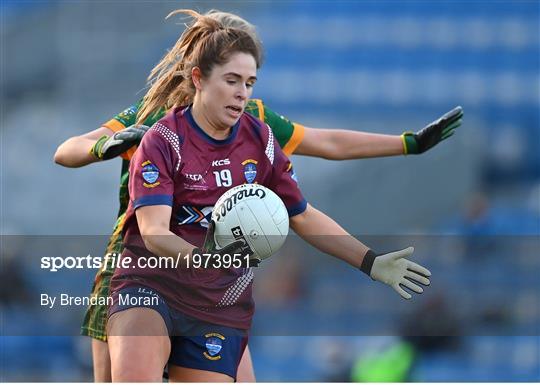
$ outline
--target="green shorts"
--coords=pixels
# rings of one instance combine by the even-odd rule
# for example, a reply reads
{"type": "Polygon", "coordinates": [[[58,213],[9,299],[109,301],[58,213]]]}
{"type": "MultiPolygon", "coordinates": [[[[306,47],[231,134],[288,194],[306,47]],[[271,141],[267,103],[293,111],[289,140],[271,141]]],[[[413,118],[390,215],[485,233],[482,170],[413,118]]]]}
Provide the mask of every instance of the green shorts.
{"type": "MultiPolygon", "coordinates": [[[[107,322],[107,315],[108,309],[106,305],[90,305],[87,309],[81,329],[81,334],[87,336],[106,342],[107,340],[106,330],[107,322]]],[[[105,269],[99,269],[95,278],[91,293],[91,297],[107,297],[109,293],[110,282],[115,269],[107,264],[105,269]]],[[[106,254],[115,253],[119,254],[122,250],[122,230],[125,217],[125,213],[117,219],[113,233],[109,239],[106,251],[106,254]]],[[[95,301],[98,303],[101,301],[95,301]]]]}

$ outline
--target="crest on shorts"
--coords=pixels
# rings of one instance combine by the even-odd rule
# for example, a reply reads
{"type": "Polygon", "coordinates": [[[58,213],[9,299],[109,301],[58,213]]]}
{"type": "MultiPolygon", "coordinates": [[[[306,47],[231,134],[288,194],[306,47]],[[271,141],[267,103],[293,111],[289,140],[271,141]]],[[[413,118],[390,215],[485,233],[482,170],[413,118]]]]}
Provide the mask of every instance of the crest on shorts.
{"type": "Polygon", "coordinates": [[[253,183],[256,177],[257,173],[257,168],[256,166],[258,162],[257,161],[252,159],[248,159],[241,163],[244,167],[244,175],[247,182],[248,183],[253,183]]]}
{"type": "Polygon", "coordinates": [[[159,169],[153,164],[148,160],[141,164],[142,168],[142,176],[145,182],[143,185],[144,187],[151,188],[158,186],[161,182],[156,182],[159,176],[159,169]]]}
{"type": "Polygon", "coordinates": [[[217,360],[221,359],[220,353],[222,349],[222,344],[226,337],[218,333],[210,333],[205,335],[207,339],[205,344],[207,351],[203,353],[206,358],[210,360],[217,360]]]}

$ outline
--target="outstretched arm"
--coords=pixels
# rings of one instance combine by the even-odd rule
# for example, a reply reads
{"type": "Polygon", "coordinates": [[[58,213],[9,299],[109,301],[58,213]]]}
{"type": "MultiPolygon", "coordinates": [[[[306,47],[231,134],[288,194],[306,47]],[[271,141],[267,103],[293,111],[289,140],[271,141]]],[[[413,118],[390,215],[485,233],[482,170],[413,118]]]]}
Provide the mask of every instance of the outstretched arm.
{"type": "Polygon", "coordinates": [[[100,159],[90,152],[93,147],[100,138],[106,135],[108,136],[113,135],[113,131],[106,127],[101,127],[97,129],[79,136],[72,137],[63,142],[57,149],[54,155],[54,161],[58,164],[67,167],[73,167],[71,168],[81,167],[100,160],[100,159]]]}
{"type": "Polygon", "coordinates": [[[295,154],[312,156],[335,160],[340,160],[415,154],[423,153],[453,135],[455,129],[461,125],[463,113],[462,107],[457,107],[415,133],[407,132],[401,135],[386,135],[362,132],[358,131],[305,127],[304,137],[294,152],[295,154]]]}
{"type": "Polygon", "coordinates": [[[331,160],[341,160],[402,155],[404,151],[402,137],[397,135],[387,135],[348,130],[316,128],[305,127],[304,137],[293,154],[319,157],[331,160]]]}
{"type": "Polygon", "coordinates": [[[384,254],[377,254],[345,231],[342,227],[323,213],[308,205],[303,213],[290,218],[290,226],[300,237],[321,251],[334,256],[361,270],[373,279],[389,285],[405,299],[409,299],[413,296],[408,292],[404,288],[416,293],[423,293],[422,285],[426,286],[430,284],[428,277],[432,274],[427,269],[407,259],[415,251],[412,247],[384,254]]]}
{"type": "Polygon", "coordinates": [[[133,125],[114,133],[108,127],[102,127],[89,133],[71,138],[59,146],[54,158],[56,163],[60,164],[67,167],[80,167],[98,161],[112,159],[122,154],[134,146],[138,145],[149,127],[142,125],[133,125]]]}
{"type": "Polygon", "coordinates": [[[369,249],[368,247],[353,237],[332,219],[309,204],[303,213],[290,218],[290,227],[304,240],[323,252],[338,258],[357,268],[360,268],[364,256],[369,249]]]}

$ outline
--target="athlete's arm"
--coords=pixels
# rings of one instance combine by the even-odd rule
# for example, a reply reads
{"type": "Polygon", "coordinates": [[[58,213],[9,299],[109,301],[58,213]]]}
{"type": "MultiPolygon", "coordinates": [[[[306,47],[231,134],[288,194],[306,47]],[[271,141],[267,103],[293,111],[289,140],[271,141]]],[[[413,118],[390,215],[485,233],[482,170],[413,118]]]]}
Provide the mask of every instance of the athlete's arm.
{"type": "Polygon", "coordinates": [[[131,159],[136,148],[150,126],[163,115],[164,111],[161,111],[146,121],[146,126],[140,125],[135,125],[137,115],[140,104],[140,102],[127,108],[113,117],[101,127],[95,130],[82,135],[73,137],[67,140],[58,147],[54,157],[54,161],[59,164],[68,167],[81,167],[98,161],[111,159],[120,155],[127,160],[131,159]]]}
{"type": "Polygon", "coordinates": [[[103,126],[95,130],[78,136],[76,136],[69,138],[58,147],[55,153],[54,158],[55,163],[59,164],[66,167],[73,167],[71,168],[81,167],[100,160],[90,152],[91,148],[96,144],[97,140],[105,135],[110,136],[115,133],[107,127],[103,126]]]}
{"type": "Polygon", "coordinates": [[[405,258],[412,255],[414,248],[410,247],[405,249],[383,254],[377,254],[362,243],[349,234],[333,220],[308,204],[306,210],[299,214],[290,218],[290,226],[300,237],[321,251],[338,258],[359,269],[372,278],[390,286],[405,299],[409,299],[413,296],[403,288],[419,294],[423,292],[421,285],[427,286],[431,283],[428,278],[431,274],[429,270],[405,258]]]}
{"type": "Polygon", "coordinates": [[[172,207],[167,205],[152,205],[139,207],[135,212],[140,232],[144,243],[147,249],[154,254],[161,257],[182,258],[187,255],[190,255],[195,246],[170,231],[170,220],[172,212],[172,207]]]}
{"type": "MultiPolygon", "coordinates": [[[[80,138],[70,145],[63,153],[64,157],[68,159],[75,157],[79,164],[83,166],[89,163],[88,161],[105,160],[109,160],[121,155],[129,160],[130,153],[134,152],[136,148],[149,128],[148,126],[140,125],[133,125],[115,132],[114,135],[104,134],[96,140],[93,140],[96,132],[103,131],[100,129],[93,131],[90,136],[93,139],[88,141],[86,137],[80,138]],[[93,143],[88,152],[89,156],[84,156],[81,150],[85,151],[87,144],[93,143]]],[[[106,131],[110,131],[107,127],[106,131]]]]}
{"type": "Polygon", "coordinates": [[[294,152],[295,155],[304,155],[324,158],[331,160],[341,160],[354,159],[400,155],[404,153],[403,139],[399,135],[387,135],[347,130],[317,128],[305,127],[304,137],[294,152]]]}
{"type": "Polygon", "coordinates": [[[152,205],[139,207],[135,212],[141,235],[146,248],[154,254],[160,257],[172,258],[176,261],[180,257],[181,267],[189,266],[186,256],[191,256],[197,254],[205,258],[221,259],[220,255],[224,254],[229,255],[241,254],[244,241],[235,241],[220,249],[218,249],[214,241],[214,223],[212,222],[209,227],[204,244],[202,248],[196,247],[170,231],[169,226],[172,210],[171,206],[165,205],[152,205]]]}
{"type": "Polygon", "coordinates": [[[304,240],[321,251],[336,257],[344,261],[357,268],[361,267],[363,256],[368,252],[369,248],[351,235],[332,219],[309,204],[303,213],[294,216],[290,218],[290,227],[304,240]]]}
{"type": "Polygon", "coordinates": [[[407,132],[401,135],[387,135],[348,130],[316,128],[305,127],[303,139],[295,149],[294,154],[313,156],[334,160],[354,159],[412,154],[420,154],[430,149],[442,141],[453,135],[455,129],[461,125],[463,113],[462,107],[457,107],[415,133],[407,132]]]}

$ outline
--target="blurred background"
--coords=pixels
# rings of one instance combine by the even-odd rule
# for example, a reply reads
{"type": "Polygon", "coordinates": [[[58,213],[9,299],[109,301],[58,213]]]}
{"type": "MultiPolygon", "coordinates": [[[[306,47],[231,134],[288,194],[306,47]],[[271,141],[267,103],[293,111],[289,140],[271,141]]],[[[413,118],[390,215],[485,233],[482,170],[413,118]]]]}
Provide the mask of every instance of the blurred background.
{"type": "Polygon", "coordinates": [[[87,294],[95,271],[72,271],[56,274],[39,271],[39,253],[67,255],[67,242],[72,253],[103,250],[116,215],[120,160],[70,170],[53,164],[52,158],[57,146],[68,137],[95,129],[143,96],[146,76],[184,29],[179,20],[163,20],[171,10],[189,7],[203,12],[214,8],[239,14],[257,26],[267,54],[253,96],[262,99],[271,109],[309,127],[332,127],[391,134],[415,131],[458,104],[465,108],[464,122],[453,137],[424,155],[340,162],[292,157],[306,199],[378,251],[414,244],[417,259],[434,273],[432,286],[421,297],[404,303],[389,289],[291,239],[283,251],[258,272],[255,284],[257,311],[251,346],[258,381],[540,381],[540,9],[539,1],[392,1],[172,2],[4,0],[0,3],[1,29],[1,263],[1,381],[91,381],[90,340],[77,335],[84,309],[59,314],[39,309],[39,293],[50,291],[87,294]]]}

